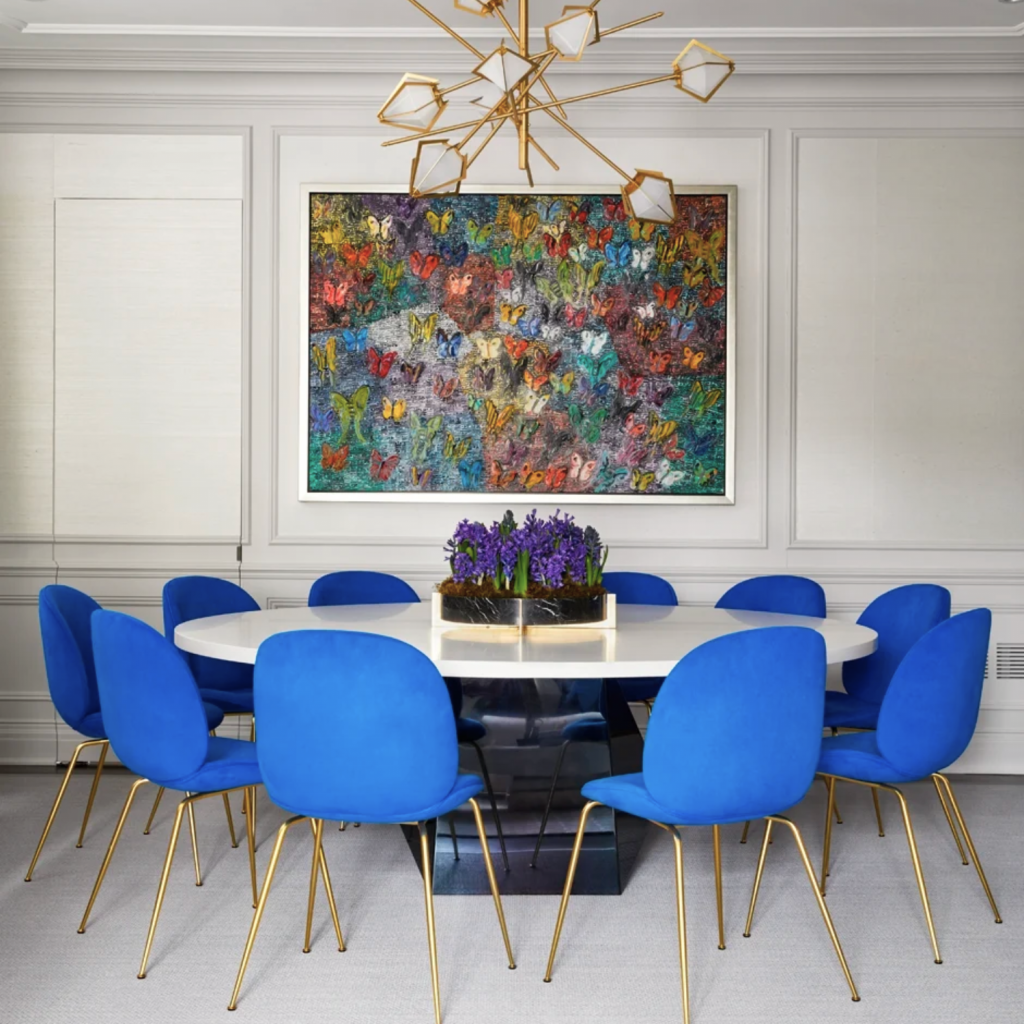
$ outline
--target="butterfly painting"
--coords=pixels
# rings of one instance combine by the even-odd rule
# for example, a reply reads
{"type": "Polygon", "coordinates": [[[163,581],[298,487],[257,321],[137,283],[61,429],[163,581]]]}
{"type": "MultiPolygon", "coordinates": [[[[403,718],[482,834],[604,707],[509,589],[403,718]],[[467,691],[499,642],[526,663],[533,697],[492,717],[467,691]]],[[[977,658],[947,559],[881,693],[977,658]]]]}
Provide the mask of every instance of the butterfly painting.
{"type": "Polygon", "coordinates": [[[732,501],[733,333],[735,189],[677,189],[675,223],[662,225],[636,220],[620,194],[511,195],[482,193],[429,196],[328,190],[307,188],[309,225],[304,285],[303,442],[302,497],[384,501],[404,493],[425,501],[537,499],[549,494],[571,502],[732,501]]]}

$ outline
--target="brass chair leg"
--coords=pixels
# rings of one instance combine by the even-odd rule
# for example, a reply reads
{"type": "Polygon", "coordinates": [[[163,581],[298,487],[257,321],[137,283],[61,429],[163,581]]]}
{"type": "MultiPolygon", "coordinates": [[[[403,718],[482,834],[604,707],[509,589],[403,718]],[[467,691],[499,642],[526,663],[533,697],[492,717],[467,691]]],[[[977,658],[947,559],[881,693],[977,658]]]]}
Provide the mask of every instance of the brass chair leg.
{"type": "Polygon", "coordinates": [[[474,740],[470,743],[476,751],[493,816],[505,871],[509,872],[510,868],[503,831],[496,799],[487,765],[482,750],[474,740]]]}
{"type": "Polygon", "coordinates": [[[844,974],[854,1002],[860,1001],[860,997],[854,982],[829,912],[817,883],[811,863],[799,829],[793,822],[783,816],[773,816],[768,823],[775,821],[789,828],[796,842],[807,876],[815,895],[816,900],[844,974]]]}
{"type": "Polygon", "coordinates": [[[558,753],[549,791],[545,805],[532,859],[530,863],[531,868],[535,868],[544,837],[549,816],[557,786],[564,758],[570,741],[566,740],[562,744],[558,753]]]}
{"type": "MultiPolygon", "coordinates": [[[[109,744],[107,740],[87,740],[77,745],[72,755],[42,833],[25,878],[26,883],[31,881],[37,863],[61,804],[79,756],[86,747],[109,744]]],[[[96,782],[94,778],[94,788],[96,782]]]]}
{"type": "Polygon", "coordinates": [[[453,848],[455,861],[459,861],[460,859],[454,814],[454,813],[448,815],[448,821],[453,848]]]}
{"type": "Polygon", "coordinates": [[[471,798],[469,802],[473,812],[489,882],[509,963],[509,969],[513,971],[516,967],[512,951],[500,895],[487,840],[486,830],[479,804],[475,798],[471,798]]]}
{"type": "Polygon", "coordinates": [[[590,813],[594,808],[600,806],[599,802],[590,801],[582,808],[578,829],[569,864],[548,961],[544,981],[551,982],[553,966],[578,863],[579,858],[585,834],[586,823],[590,813]]]}
{"type": "Polygon", "coordinates": [[[133,784],[126,799],[103,861],[78,930],[79,935],[84,933],[90,915],[120,837],[122,830],[131,808],[136,794],[141,787],[148,782],[144,779],[138,779],[133,784]]]}
{"type": "Polygon", "coordinates": [[[932,780],[948,825],[955,841],[963,866],[968,866],[969,862],[960,839],[960,836],[958,832],[948,805],[937,776],[933,775],[932,780]]]}
{"type": "MultiPolygon", "coordinates": [[[[418,822],[417,827],[420,839],[421,859],[426,911],[426,916],[434,1008],[435,1024],[442,1024],[436,939],[429,843],[429,838],[425,822],[418,822]]],[[[486,836],[484,843],[486,847],[486,836]]]]}
{"type": "Polygon", "coordinates": [[[283,823],[278,829],[263,886],[261,890],[248,935],[228,1010],[235,1010],[244,976],[263,914],[286,834],[293,825],[303,820],[303,816],[296,816],[283,823]]]}
{"type": "Polygon", "coordinates": [[[934,955],[935,964],[941,964],[942,960],[937,940],[924,878],[920,863],[916,841],[910,817],[908,805],[902,792],[894,787],[881,787],[895,794],[899,802],[906,832],[916,879],[925,915],[934,955]]]}
{"type": "Polygon", "coordinates": [[[141,980],[145,978],[149,958],[163,902],[184,813],[188,809],[191,818],[192,805],[190,795],[180,802],[176,811],[164,864],[162,871],[140,967],[137,977],[141,980]]]}
{"type": "Polygon", "coordinates": [[[742,844],[746,844],[747,842],[750,824],[747,820],[744,824],[744,827],[740,842],[742,844]]]}
{"type": "Polygon", "coordinates": [[[223,795],[223,799],[230,835],[232,848],[238,848],[238,843],[235,832],[228,794],[225,792],[223,795]]]}
{"type": "Polygon", "coordinates": [[[346,822],[342,821],[340,822],[339,823],[339,831],[344,832],[346,828],[346,822]]]}
{"type": "Polygon", "coordinates": [[[165,788],[162,786],[158,788],[152,808],[143,833],[145,835],[149,835],[158,808],[164,794],[165,788]]]}
{"type": "MultiPolygon", "coordinates": [[[[337,910],[328,868],[322,845],[322,834],[318,857],[319,866],[323,881],[338,945],[338,952],[345,952],[346,948],[343,938],[338,917],[337,910]]],[[[314,838],[316,833],[314,823],[310,819],[310,826],[314,833],[314,838]]]]}
{"type": "Polygon", "coordinates": [[[772,831],[773,823],[771,819],[767,819],[764,836],[759,857],[744,933],[745,939],[750,937],[754,913],[759,892],[772,831]]]}
{"type": "Polygon", "coordinates": [[[966,841],[970,856],[973,861],[980,881],[988,899],[996,923],[1001,924],[1002,920],[969,831],[968,830],[950,782],[944,775],[937,773],[932,779],[940,781],[948,797],[957,821],[966,841]]]}
{"type": "Polygon", "coordinates": [[[835,792],[836,778],[831,775],[824,778],[828,793],[822,867],[821,874],[820,891],[823,897],[826,893],[826,880],[829,874],[832,828],[832,819],[835,803],[835,792]]]}
{"type": "MultiPolygon", "coordinates": [[[[843,824],[843,820],[836,804],[834,802],[832,812],[835,819],[835,823],[841,825],[843,824]]],[[[827,780],[822,777],[822,781],[827,785],[827,780]]],[[[833,735],[838,734],[835,731],[833,735]]]]}
{"type": "Polygon", "coordinates": [[[321,844],[323,825],[323,819],[310,820],[313,827],[313,848],[309,888],[305,937],[303,952],[308,954],[311,950],[311,933],[319,866],[319,855],[321,851],[321,844]]]}
{"type": "Polygon", "coordinates": [[[194,794],[188,793],[184,802],[187,808],[192,846],[196,885],[201,887],[202,881],[197,839],[196,824],[193,803],[187,798],[191,798],[194,794]]]}
{"type": "Polygon", "coordinates": [[[872,795],[878,830],[878,836],[884,838],[885,835],[880,806],[877,787],[872,787],[872,795]]]}
{"type": "Polygon", "coordinates": [[[722,873],[721,844],[720,826],[716,824],[713,828],[713,842],[715,871],[719,942],[718,947],[721,951],[726,949],[724,929],[724,919],[722,873]]]}
{"type": "Polygon", "coordinates": [[[254,910],[258,901],[258,888],[255,857],[254,815],[252,809],[255,802],[255,787],[247,787],[245,791],[244,802],[247,810],[246,821],[247,844],[253,899],[254,910]]]}
{"type": "Polygon", "coordinates": [[[100,755],[97,761],[92,784],[86,806],[76,848],[82,848],[87,827],[102,772],[109,749],[109,744],[107,740],[100,748],[100,755]]]}
{"type": "Polygon", "coordinates": [[[669,828],[674,840],[676,894],[682,1003],[683,1007],[683,1024],[689,1024],[690,1018],[688,983],[688,964],[686,940],[685,906],[684,895],[684,870],[682,838],[677,828],[669,828]]]}

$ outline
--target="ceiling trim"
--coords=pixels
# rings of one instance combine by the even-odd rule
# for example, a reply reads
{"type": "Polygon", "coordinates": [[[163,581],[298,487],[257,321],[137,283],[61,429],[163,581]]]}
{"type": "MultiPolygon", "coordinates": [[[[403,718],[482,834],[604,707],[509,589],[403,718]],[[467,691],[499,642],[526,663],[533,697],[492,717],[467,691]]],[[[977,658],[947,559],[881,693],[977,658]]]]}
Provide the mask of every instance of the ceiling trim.
{"type": "MultiPolygon", "coordinates": [[[[28,23],[0,13],[0,22],[27,35],[92,36],[190,37],[355,39],[444,38],[445,34],[441,29],[413,24],[401,27],[343,26],[324,27],[145,24],[28,23]]],[[[717,39],[918,39],[1010,38],[1024,37],[1024,22],[1014,26],[851,27],[760,27],[640,28],[629,31],[632,38],[665,39],[688,39],[694,36],[717,39]]],[[[461,35],[470,39],[494,39],[504,34],[500,29],[487,27],[459,29],[461,35]]],[[[544,39],[543,29],[531,31],[531,38],[544,39]]]]}

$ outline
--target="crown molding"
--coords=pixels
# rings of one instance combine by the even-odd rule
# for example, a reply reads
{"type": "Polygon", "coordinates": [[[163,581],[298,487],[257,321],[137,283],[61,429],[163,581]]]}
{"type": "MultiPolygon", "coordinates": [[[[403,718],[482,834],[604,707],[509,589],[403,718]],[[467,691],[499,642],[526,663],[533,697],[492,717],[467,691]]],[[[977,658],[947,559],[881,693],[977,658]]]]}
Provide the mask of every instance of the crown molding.
{"type": "Polygon", "coordinates": [[[11,15],[0,12],[0,27],[5,27],[18,32],[25,32],[28,27],[26,22],[11,15]]]}
{"type": "MultiPolygon", "coordinates": [[[[418,55],[407,50],[394,51],[361,47],[350,50],[291,50],[102,48],[44,47],[0,48],[0,70],[35,71],[209,72],[305,74],[402,74],[413,63],[434,75],[466,75],[467,63],[459,50],[436,50],[418,55]]],[[[1024,73],[1024,50],[973,50],[956,52],[911,50],[806,50],[752,50],[734,54],[739,75],[983,75],[1024,73]]],[[[653,64],[670,62],[677,54],[674,48],[647,49],[643,51],[605,53],[598,68],[575,63],[554,65],[548,73],[555,76],[587,74],[591,76],[648,75],[653,64]]]]}
{"type": "MultiPolygon", "coordinates": [[[[0,22],[26,35],[171,37],[295,39],[352,39],[445,38],[445,33],[439,28],[417,25],[413,17],[409,26],[309,26],[195,25],[179,24],[26,23],[6,15],[0,15],[0,22]]],[[[688,39],[692,37],[722,39],[961,39],[1024,37],[1023,23],[1011,26],[816,27],[663,27],[630,29],[630,38],[663,39],[688,39]]],[[[459,28],[460,35],[469,39],[496,39],[506,34],[497,26],[459,28]]],[[[531,39],[544,40],[544,29],[532,29],[531,39]]]]}

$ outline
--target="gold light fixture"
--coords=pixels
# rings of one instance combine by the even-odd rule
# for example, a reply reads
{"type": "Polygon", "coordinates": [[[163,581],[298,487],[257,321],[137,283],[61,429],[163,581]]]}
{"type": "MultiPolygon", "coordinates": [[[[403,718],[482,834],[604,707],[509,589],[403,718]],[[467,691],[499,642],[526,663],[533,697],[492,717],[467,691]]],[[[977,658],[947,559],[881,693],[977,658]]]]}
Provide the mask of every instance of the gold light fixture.
{"type": "Polygon", "coordinates": [[[558,172],[559,168],[530,134],[531,116],[542,112],[608,165],[625,183],[622,188],[624,206],[635,219],[663,225],[675,219],[674,183],[661,172],[638,170],[630,175],[569,124],[564,108],[570,104],[669,81],[686,94],[706,104],[736,70],[733,60],[693,39],[673,62],[671,73],[562,99],[556,96],[544,76],[554,60],[580,62],[589,48],[610,36],[664,16],[658,12],[604,30],[600,27],[596,9],[601,0],[594,0],[588,5],[566,5],[558,19],[544,26],[546,49],[537,55],[529,52],[530,1],[519,0],[518,27],[512,27],[504,12],[504,0],[454,0],[455,8],[483,17],[498,18],[512,42],[511,48],[504,42],[490,54],[482,52],[418,0],[408,1],[473,55],[477,61],[470,78],[441,90],[436,80],[413,74],[405,75],[378,114],[381,123],[412,132],[404,137],[387,141],[386,146],[417,140],[409,193],[415,197],[457,193],[473,163],[505,124],[511,121],[519,140],[519,168],[525,172],[531,188],[534,184],[530,160],[534,149],[558,172]],[[487,110],[481,118],[444,127],[436,127],[447,107],[446,95],[466,89],[470,102],[487,110]],[[489,130],[471,154],[465,149],[485,125],[489,130]],[[450,137],[464,130],[467,134],[454,143],[450,137]],[[545,96],[534,95],[539,88],[545,96]]]}

